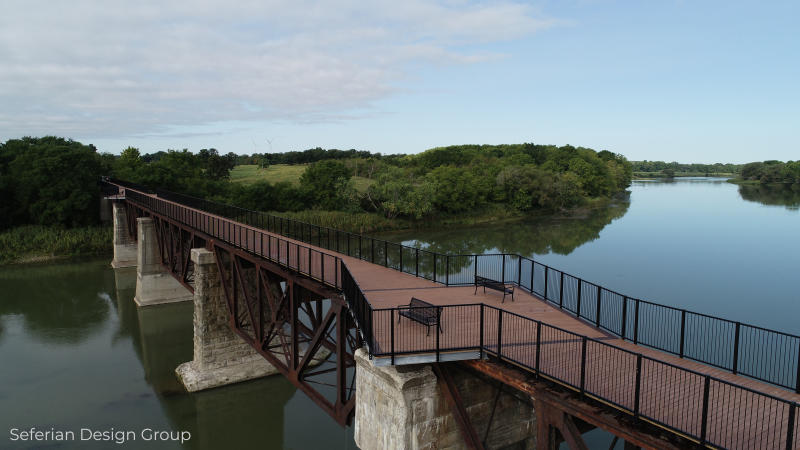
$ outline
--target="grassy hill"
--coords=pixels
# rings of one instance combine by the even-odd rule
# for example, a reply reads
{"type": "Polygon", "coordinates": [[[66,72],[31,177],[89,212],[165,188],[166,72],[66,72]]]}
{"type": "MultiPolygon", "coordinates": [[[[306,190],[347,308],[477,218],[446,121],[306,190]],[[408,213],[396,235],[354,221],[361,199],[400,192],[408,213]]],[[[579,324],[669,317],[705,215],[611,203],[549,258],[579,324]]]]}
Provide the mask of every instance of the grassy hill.
{"type": "MultiPolygon", "coordinates": [[[[248,185],[261,181],[266,181],[270,183],[288,182],[298,186],[300,177],[307,168],[306,164],[289,165],[285,164],[274,164],[265,169],[261,169],[258,165],[236,165],[229,175],[232,182],[248,185]]],[[[362,177],[353,177],[352,180],[357,191],[364,192],[375,181],[370,179],[362,177]]]]}

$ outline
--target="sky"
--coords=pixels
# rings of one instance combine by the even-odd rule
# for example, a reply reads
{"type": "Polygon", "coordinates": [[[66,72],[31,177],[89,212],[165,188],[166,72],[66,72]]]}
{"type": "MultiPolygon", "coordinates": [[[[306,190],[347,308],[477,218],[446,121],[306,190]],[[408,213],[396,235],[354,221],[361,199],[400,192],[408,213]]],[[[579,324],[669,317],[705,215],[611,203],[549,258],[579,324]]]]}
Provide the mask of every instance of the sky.
{"type": "Polygon", "coordinates": [[[349,1],[339,2],[203,0],[184,1],[4,0],[0,6],[0,142],[24,136],[57,135],[96,145],[101,151],[116,153],[131,145],[146,153],[161,150],[215,148],[224,153],[280,152],[318,147],[367,150],[384,153],[414,153],[443,145],[521,143],[573,145],[613,151],[633,159],[708,163],[800,159],[800,1],[613,1],[593,0],[472,2],[457,0],[349,1]]]}

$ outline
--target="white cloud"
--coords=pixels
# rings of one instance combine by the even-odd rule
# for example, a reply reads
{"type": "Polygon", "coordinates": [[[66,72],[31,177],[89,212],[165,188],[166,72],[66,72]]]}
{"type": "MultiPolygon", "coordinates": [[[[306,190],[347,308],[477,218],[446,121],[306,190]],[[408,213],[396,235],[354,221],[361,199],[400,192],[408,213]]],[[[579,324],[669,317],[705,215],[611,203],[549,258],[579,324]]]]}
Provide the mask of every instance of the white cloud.
{"type": "Polygon", "coordinates": [[[486,3],[413,1],[391,2],[199,1],[182,2],[77,0],[65,3],[46,0],[6,0],[0,10],[0,135],[0,139],[27,134],[48,134],[105,137],[152,133],[174,126],[198,125],[223,121],[289,119],[303,122],[350,116],[400,89],[411,63],[461,64],[485,61],[501,55],[476,47],[523,37],[553,24],[522,3],[486,3]]]}

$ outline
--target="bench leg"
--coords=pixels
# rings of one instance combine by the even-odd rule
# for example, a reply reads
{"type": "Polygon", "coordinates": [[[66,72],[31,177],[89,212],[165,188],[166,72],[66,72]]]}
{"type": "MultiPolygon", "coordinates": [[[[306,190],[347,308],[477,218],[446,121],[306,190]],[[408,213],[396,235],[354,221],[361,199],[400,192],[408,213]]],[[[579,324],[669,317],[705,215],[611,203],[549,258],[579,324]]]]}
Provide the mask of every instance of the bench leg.
{"type": "Polygon", "coordinates": [[[476,283],[475,288],[474,295],[478,294],[477,293],[477,290],[478,286],[476,283]]]}
{"type": "Polygon", "coordinates": [[[426,336],[429,336],[430,334],[430,325],[426,325],[427,329],[427,333],[426,336]]]}

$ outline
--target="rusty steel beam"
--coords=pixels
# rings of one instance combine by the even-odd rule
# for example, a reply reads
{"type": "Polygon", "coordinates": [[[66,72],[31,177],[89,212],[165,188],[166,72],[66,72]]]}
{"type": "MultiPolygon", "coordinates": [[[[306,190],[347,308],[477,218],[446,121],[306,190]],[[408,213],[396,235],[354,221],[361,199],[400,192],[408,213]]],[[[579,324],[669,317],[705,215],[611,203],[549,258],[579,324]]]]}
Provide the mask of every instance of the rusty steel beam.
{"type": "MultiPolygon", "coordinates": [[[[614,412],[610,411],[607,405],[576,393],[541,378],[537,379],[507,364],[480,360],[459,362],[464,366],[493,379],[497,380],[532,398],[535,404],[540,404],[540,407],[559,411],[609,432],[623,439],[631,445],[649,449],[677,450],[698,447],[697,442],[676,435],[648,422],[636,419],[622,411],[614,412]]],[[[543,430],[539,429],[538,436],[542,436],[543,430]]]]}
{"type": "Polygon", "coordinates": [[[434,363],[432,366],[439,382],[440,389],[444,394],[454,416],[461,430],[466,446],[471,449],[478,450],[483,450],[484,446],[476,432],[467,413],[460,395],[452,377],[447,368],[446,364],[438,363],[434,363]]]}
{"type": "MultiPolygon", "coordinates": [[[[233,331],[249,344],[292,383],[342,426],[352,422],[355,405],[355,353],[359,340],[354,323],[343,298],[338,290],[267,259],[253,254],[242,248],[205,233],[169,216],[151,211],[127,200],[129,223],[135,224],[136,217],[151,217],[154,221],[161,265],[175,278],[193,292],[191,260],[186,261],[192,247],[200,246],[214,252],[229,316],[228,321],[233,331]],[[328,385],[317,377],[334,373],[333,382],[334,393],[329,400],[317,387],[328,385]],[[322,364],[334,364],[333,368],[315,368],[311,360],[323,360],[322,364]],[[329,302],[328,311],[323,319],[322,301],[329,302]],[[301,351],[301,344],[305,345],[305,351],[301,351]],[[286,287],[285,292],[281,287],[282,282],[286,287]]],[[[233,236],[226,230],[222,230],[226,238],[242,240],[242,236],[233,236]]]]}

